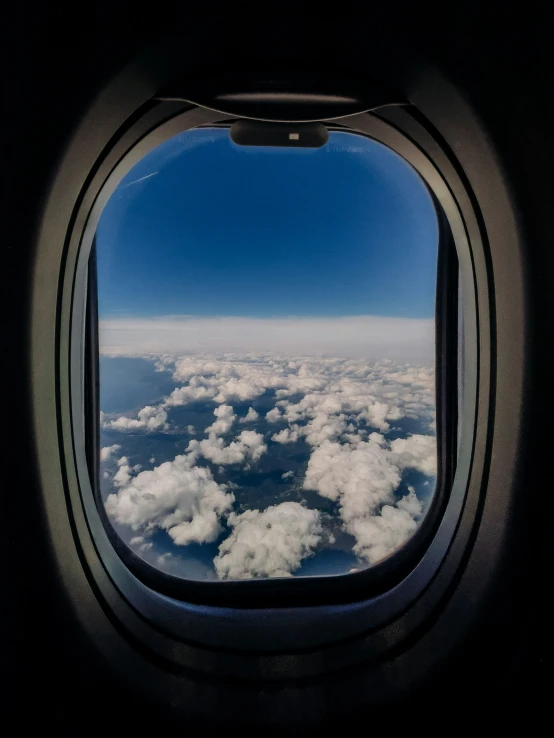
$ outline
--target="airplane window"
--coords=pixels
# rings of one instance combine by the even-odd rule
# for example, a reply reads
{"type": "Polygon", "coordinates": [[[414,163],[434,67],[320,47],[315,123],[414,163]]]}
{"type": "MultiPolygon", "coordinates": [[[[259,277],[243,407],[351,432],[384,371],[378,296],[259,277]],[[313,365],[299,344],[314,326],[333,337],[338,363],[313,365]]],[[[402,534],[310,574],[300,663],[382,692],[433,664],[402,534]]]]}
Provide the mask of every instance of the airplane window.
{"type": "Polygon", "coordinates": [[[438,475],[435,412],[435,321],[439,228],[434,202],[423,180],[405,160],[378,141],[347,131],[331,130],[326,144],[316,149],[237,145],[226,128],[211,127],[183,132],[155,148],[124,177],[105,206],[97,228],[92,262],[97,282],[99,378],[97,500],[120,541],[151,566],[185,580],[234,580],[352,574],[369,568],[396,553],[414,535],[431,505],[438,475]]]}

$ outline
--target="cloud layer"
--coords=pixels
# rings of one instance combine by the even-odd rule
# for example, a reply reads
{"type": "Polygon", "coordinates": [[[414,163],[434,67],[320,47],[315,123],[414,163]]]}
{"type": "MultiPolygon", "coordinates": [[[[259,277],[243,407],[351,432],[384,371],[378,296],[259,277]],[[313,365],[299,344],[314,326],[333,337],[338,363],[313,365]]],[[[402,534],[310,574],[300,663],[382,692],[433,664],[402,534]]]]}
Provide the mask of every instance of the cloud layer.
{"type": "MultiPolygon", "coordinates": [[[[156,361],[157,371],[170,371],[177,387],[157,404],[144,407],[135,416],[102,417],[103,429],[114,431],[148,434],[152,431],[183,433],[172,421],[173,408],[198,403],[212,407],[212,421],[194,429],[196,438],[190,438],[191,426],[183,454],[146,472],[123,456],[112,474],[113,492],[106,498],[106,509],[114,521],[130,527],[138,550],[149,551],[149,538],[155,530],[165,530],[177,546],[219,541],[219,551],[213,561],[217,577],[234,579],[293,575],[303,561],[332,539],[327,518],[307,504],[289,500],[259,510],[254,498],[250,509],[236,508],[232,484],[220,484],[215,479],[228,479],[228,469],[253,469],[267,453],[287,454],[290,447],[307,449],[308,461],[299,474],[285,470],[279,476],[300,493],[312,492],[334,503],[340,528],[354,539],[353,550],[362,566],[373,564],[394,553],[416,530],[425,508],[413,487],[400,487],[408,474],[418,473],[429,479],[436,477],[436,440],[434,434],[434,374],[431,368],[385,360],[374,362],[359,358],[226,353],[178,356],[167,354],[148,357],[156,361]],[[411,420],[429,432],[398,435],[395,424],[411,420]],[[236,412],[234,403],[256,403],[263,398],[264,412],[258,412],[252,405],[236,412]],[[252,424],[239,433],[237,423],[252,424]]],[[[102,460],[109,465],[120,444],[103,447],[102,460]]]]}
{"type": "Polygon", "coordinates": [[[252,353],[269,351],[278,354],[324,354],[336,356],[362,357],[374,360],[384,356],[401,361],[429,361],[433,358],[435,335],[434,320],[397,318],[366,315],[360,316],[329,318],[304,318],[298,317],[274,318],[173,316],[152,318],[113,318],[100,321],[100,342],[103,352],[123,355],[149,353],[199,353],[216,353],[228,351],[252,353]]]}

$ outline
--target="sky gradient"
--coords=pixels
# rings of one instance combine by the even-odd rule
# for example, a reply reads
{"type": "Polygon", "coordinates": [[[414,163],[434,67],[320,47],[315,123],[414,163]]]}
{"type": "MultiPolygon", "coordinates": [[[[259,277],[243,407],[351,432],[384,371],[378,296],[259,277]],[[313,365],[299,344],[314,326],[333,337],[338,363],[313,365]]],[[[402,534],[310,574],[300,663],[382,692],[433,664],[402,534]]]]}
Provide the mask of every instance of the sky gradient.
{"type": "Polygon", "coordinates": [[[238,146],[232,142],[226,129],[200,129],[185,132],[167,141],[139,162],[120,183],[104,210],[97,230],[100,318],[131,317],[140,318],[172,315],[272,317],[326,317],[371,315],[410,318],[433,318],[438,235],[435,209],[425,185],[412,168],[389,148],[362,136],[332,131],[327,145],[319,149],[287,149],[238,146]]]}

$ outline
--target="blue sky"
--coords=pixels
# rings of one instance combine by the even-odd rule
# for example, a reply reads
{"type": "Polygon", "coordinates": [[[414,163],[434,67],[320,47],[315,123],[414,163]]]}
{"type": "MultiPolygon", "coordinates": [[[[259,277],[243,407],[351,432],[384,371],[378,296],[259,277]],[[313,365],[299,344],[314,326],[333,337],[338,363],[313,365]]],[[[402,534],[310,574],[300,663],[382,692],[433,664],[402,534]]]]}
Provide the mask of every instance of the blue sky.
{"type": "Polygon", "coordinates": [[[332,131],[327,145],[317,150],[244,147],[234,145],[225,129],[187,131],[165,142],[135,166],[114,192],[103,213],[97,230],[100,317],[151,317],[171,315],[275,317],[326,317],[372,315],[411,318],[433,318],[438,237],[436,214],[429,193],[415,171],[392,151],[368,138],[332,131]]]}

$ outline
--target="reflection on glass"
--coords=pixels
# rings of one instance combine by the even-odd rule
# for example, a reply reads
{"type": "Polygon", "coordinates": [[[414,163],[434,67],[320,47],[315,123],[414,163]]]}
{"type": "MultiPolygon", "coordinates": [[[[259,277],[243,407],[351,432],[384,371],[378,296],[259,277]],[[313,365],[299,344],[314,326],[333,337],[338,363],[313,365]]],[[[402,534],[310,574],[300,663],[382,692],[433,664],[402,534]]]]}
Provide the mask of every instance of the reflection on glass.
{"type": "Polygon", "coordinates": [[[129,172],[112,195],[101,217],[96,236],[100,327],[101,495],[114,529],[135,552],[158,568],[183,578],[216,580],[344,574],[369,567],[395,552],[416,530],[434,493],[436,469],[434,362],[434,323],[438,230],[432,200],[419,176],[399,156],[375,141],[345,132],[331,132],[328,143],[319,150],[237,147],[224,129],[197,129],[179,135],[155,149],[129,172]]]}

